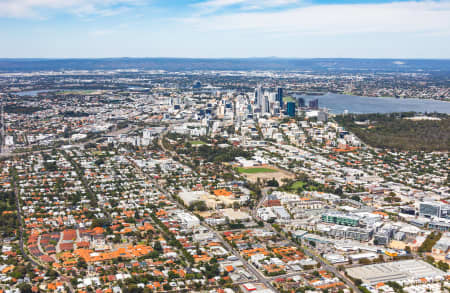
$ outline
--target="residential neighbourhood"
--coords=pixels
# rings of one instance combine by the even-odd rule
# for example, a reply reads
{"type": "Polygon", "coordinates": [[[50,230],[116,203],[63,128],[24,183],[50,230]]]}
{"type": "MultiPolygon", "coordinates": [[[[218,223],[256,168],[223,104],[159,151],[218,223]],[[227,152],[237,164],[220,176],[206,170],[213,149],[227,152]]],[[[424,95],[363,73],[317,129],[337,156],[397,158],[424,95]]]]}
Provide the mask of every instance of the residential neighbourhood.
{"type": "MultiPolygon", "coordinates": [[[[2,98],[2,152],[0,156],[1,233],[0,240],[0,292],[227,292],[346,292],[447,292],[450,288],[450,212],[449,161],[447,152],[406,151],[371,147],[341,124],[337,115],[314,100],[307,103],[295,94],[310,82],[294,83],[295,75],[270,77],[261,73],[245,74],[198,72],[165,74],[159,71],[133,73],[72,71],[54,75],[56,90],[40,92],[43,79],[49,81],[51,74],[18,75],[14,87],[6,85],[13,75],[0,75],[2,98]],[[101,89],[81,89],[70,87],[72,83],[101,85],[101,89]],[[230,78],[238,80],[234,89],[230,84],[230,78]],[[38,88],[37,93],[26,92],[38,88]]],[[[363,94],[374,94],[373,90],[362,88],[363,94]]],[[[443,92],[435,87],[430,96],[443,92]]],[[[317,87],[326,81],[313,81],[317,87]]],[[[413,114],[422,120],[426,114],[413,114]]]]}

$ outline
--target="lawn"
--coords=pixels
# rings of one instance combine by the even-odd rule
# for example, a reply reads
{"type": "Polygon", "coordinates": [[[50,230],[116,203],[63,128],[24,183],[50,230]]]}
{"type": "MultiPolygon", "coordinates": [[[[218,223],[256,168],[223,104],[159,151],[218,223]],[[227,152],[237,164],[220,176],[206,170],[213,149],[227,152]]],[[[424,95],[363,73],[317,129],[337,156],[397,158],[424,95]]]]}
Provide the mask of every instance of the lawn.
{"type": "Polygon", "coordinates": [[[298,181],[294,183],[290,186],[290,189],[297,190],[299,188],[303,188],[305,184],[306,183],[302,181],[298,181]]]}
{"type": "Polygon", "coordinates": [[[260,173],[273,173],[278,172],[277,170],[269,168],[261,168],[255,167],[257,168],[251,167],[247,168],[239,167],[237,169],[239,173],[253,174],[260,173]]]}
{"type": "Polygon", "coordinates": [[[206,143],[204,142],[199,140],[195,140],[190,142],[192,146],[193,145],[202,145],[206,143]]]}

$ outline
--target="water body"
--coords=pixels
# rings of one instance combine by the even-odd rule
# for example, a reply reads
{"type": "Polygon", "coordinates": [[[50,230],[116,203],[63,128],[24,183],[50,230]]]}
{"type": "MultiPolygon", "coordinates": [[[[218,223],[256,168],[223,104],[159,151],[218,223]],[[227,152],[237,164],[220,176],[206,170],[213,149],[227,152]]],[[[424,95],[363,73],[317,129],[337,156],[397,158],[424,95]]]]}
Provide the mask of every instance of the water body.
{"type": "Polygon", "coordinates": [[[39,93],[53,92],[56,91],[65,91],[62,89],[52,89],[48,90],[37,90],[25,91],[13,93],[16,95],[21,96],[30,96],[34,97],[38,96],[39,93]]]}
{"type": "Polygon", "coordinates": [[[330,93],[320,96],[308,96],[298,95],[296,96],[304,98],[307,105],[310,100],[317,99],[319,100],[319,107],[329,109],[331,113],[337,114],[341,114],[346,110],[350,113],[360,113],[358,114],[375,113],[408,112],[412,111],[424,113],[427,112],[429,113],[434,112],[450,114],[450,102],[410,98],[406,99],[368,97],[354,96],[330,93]]]}

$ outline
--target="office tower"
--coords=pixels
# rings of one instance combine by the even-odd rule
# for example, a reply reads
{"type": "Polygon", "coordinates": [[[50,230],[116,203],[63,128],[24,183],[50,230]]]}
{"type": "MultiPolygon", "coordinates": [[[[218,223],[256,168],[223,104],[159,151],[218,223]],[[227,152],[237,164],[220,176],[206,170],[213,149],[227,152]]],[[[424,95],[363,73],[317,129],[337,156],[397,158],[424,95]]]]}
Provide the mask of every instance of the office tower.
{"type": "Polygon", "coordinates": [[[279,87],[277,90],[276,101],[278,101],[281,109],[282,107],[283,109],[283,88],[279,87]]]}
{"type": "Polygon", "coordinates": [[[316,110],[319,108],[319,101],[318,99],[314,99],[314,100],[309,101],[309,108],[316,110]]]}
{"type": "Polygon", "coordinates": [[[264,96],[264,101],[262,111],[262,113],[266,113],[270,112],[270,107],[269,98],[268,96],[264,96]]]}
{"type": "Polygon", "coordinates": [[[263,91],[260,85],[256,88],[255,93],[255,103],[261,110],[264,99],[263,95],[263,91]]]}
{"type": "Polygon", "coordinates": [[[286,110],[287,115],[291,117],[295,117],[295,111],[296,111],[295,107],[295,103],[293,102],[289,102],[285,105],[287,105],[287,112],[286,110]]]}
{"type": "Polygon", "coordinates": [[[306,107],[305,106],[305,102],[304,98],[299,98],[301,97],[297,98],[297,103],[300,108],[306,107]]]}

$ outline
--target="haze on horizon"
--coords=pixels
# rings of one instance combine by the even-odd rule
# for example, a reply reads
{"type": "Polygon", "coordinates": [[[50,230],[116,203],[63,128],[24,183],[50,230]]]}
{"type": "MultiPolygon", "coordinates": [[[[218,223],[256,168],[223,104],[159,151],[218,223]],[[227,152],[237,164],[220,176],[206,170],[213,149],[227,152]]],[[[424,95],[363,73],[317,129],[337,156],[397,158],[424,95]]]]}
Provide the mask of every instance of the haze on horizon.
{"type": "Polygon", "coordinates": [[[269,56],[299,58],[420,58],[450,59],[450,0],[433,1],[387,0],[345,0],[341,1],[319,0],[68,0],[0,0],[0,37],[2,41],[0,48],[0,58],[93,58],[116,57],[156,57],[227,58],[264,57],[269,56]]]}

